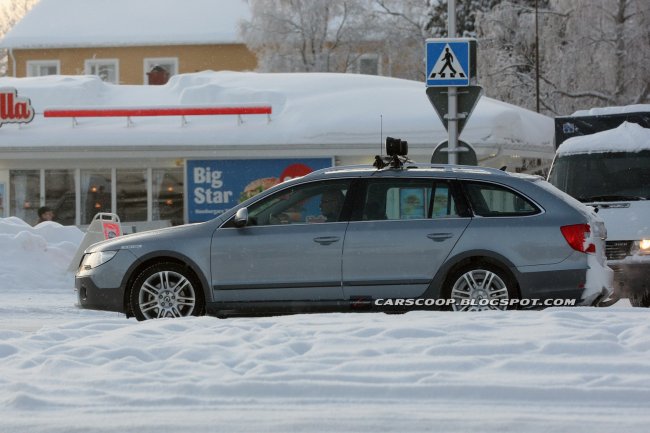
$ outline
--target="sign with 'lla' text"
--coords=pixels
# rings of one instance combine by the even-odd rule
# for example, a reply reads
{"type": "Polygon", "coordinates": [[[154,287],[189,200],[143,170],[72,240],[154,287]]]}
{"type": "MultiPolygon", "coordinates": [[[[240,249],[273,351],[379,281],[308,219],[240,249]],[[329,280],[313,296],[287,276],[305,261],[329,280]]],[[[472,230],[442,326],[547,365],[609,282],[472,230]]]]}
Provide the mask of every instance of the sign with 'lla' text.
{"type": "Polygon", "coordinates": [[[34,117],[34,111],[29,98],[18,97],[17,90],[14,88],[3,87],[5,88],[0,88],[0,125],[7,123],[28,123],[32,121],[34,117]]]}

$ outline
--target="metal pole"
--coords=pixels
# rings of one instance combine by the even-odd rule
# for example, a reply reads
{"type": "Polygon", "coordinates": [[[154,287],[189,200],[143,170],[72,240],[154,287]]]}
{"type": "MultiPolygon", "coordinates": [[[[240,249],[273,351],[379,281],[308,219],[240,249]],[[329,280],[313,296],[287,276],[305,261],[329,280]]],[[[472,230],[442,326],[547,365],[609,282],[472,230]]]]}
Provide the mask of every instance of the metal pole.
{"type": "MultiPolygon", "coordinates": [[[[458,134],[458,126],[457,119],[458,115],[457,110],[457,87],[448,87],[448,164],[458,164],[457,152],[458,134]]],[[[448,0],[448,38],[456,38],[456,23],[455,0],[448,0]]]]}
{"type": "Polygon", "coordinates": [[[540,82],[539,47],[539,38],[538,15],[538,0],[535,0],[535,51],[536,73],[536,112],[539,113],[540,111],[540,82]]]}

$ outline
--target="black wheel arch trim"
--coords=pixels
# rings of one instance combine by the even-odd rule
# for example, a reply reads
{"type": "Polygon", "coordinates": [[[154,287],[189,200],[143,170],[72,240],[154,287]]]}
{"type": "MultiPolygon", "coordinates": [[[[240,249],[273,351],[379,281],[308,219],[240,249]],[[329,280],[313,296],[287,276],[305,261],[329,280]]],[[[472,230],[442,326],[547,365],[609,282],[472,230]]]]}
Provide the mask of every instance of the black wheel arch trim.
{"type": "Polygon", "coordinates": [[[451,272],[459,265],[472,260],[482,260],[499,267],[504,268],[509,272],[515,281],[518,287],[520,283],[519,273],[515,265],[506,257],[492,251],[486,250],[472,250],[466,251],[447,259],[444,265],[438,269],[429,286],[422,295],[423,298],[438,298],[441,296],[444,283],[451,272]]]}
{"type": "Polygon", "coordinates": [[[167,259],[176,262],[180,263],[188,267],[196,276],[199,280],[206,304],[212,301],[212,296],[208,280],[201,270],[200,266],[195,262],[185,255],[169,250],[161,250],[149,253],[137,258],[125,273],[121,284],[123,295],[123,300],[124,310],[128,317],[130,312],[129,302],[130,290],[130,286],[144,269],[156,262],[163,262],[167,259]]]}

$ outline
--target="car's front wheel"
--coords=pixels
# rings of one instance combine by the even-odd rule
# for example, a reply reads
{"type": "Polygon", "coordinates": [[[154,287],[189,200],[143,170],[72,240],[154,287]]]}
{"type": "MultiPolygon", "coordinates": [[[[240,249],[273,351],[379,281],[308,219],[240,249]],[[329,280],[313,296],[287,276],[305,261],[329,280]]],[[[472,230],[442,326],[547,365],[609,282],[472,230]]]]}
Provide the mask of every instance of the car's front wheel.
{"type": "Polygon", "coordinates": [[[186,267],[176,263],[159,263],[144,269],[138,276],[131,287],[130,300],[131,308],[138,321],[168,317],[176,317],[197,316],[203,314],[204,301],[203,294],[195,277],[186,267]]]}
{"type": "Polygon", "coordinates": [[[461,267],[450,275],[445,285],[446,298],[452,300],[451,307],[455,311],[505,310],[513,308],[512,299],[518,298],[516,284],[513,279],[508,273],[493,265],[479,262],[461,267]]]}

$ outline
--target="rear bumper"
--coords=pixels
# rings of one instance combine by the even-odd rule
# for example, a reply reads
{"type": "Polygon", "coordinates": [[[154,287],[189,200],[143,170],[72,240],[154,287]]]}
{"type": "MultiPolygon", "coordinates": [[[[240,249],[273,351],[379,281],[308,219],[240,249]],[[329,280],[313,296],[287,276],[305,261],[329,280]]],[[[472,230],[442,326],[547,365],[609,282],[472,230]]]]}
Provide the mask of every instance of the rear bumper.
{"type": "Polygon", "coordinates": [[[559,264],[522,267],[517,268],[517,278],[520,284],[521,298],[558,299],[576,299],[576,305],[593,305],[601,299],[609,297],[614,290],[613,279],[614,273],[608,266],[601,264],[596,256],[576,252],[570,258],[559,264]]]}

